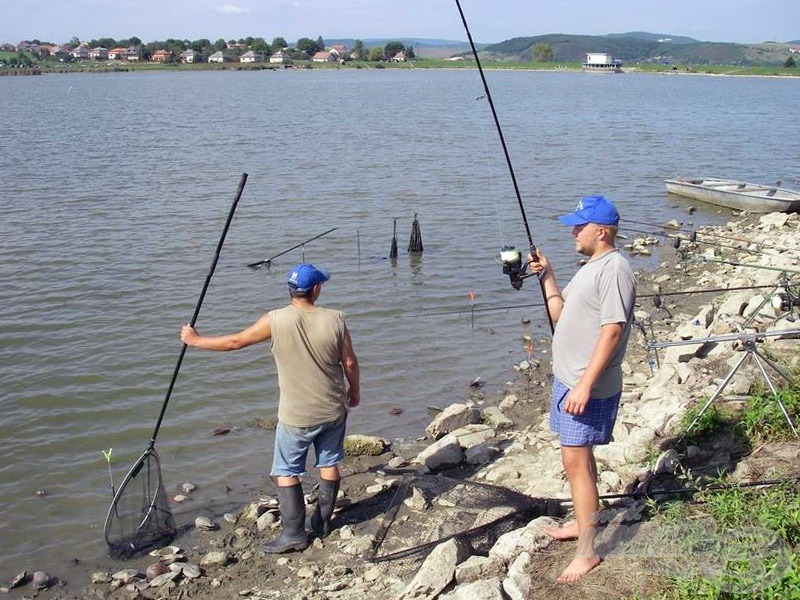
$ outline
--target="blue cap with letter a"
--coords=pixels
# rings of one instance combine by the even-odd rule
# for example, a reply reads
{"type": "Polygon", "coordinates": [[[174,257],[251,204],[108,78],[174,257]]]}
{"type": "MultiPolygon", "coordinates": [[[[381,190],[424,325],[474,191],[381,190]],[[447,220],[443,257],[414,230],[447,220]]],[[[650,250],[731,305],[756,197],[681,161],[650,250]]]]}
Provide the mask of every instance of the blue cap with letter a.
{"type": "Polygon", "coordinates": [[[330,273],[326,270],[317,268],[313,265],[309,263],[300,263],[292,269],[287,279],[287,283],[292,290],[302,292],[310,291],[314,285],[324,283],[330,279],[330,273]]]}
{"type": "Polygon", "coordinates": [[[573,212],[565,215],[557,217],[563,224],[571,226],[578,226],[590,223],[605,225],[617,226],[619,222],[619,215],[613,203],[601,195],[594,195],[582,197],[577,206],[573,212]]]}

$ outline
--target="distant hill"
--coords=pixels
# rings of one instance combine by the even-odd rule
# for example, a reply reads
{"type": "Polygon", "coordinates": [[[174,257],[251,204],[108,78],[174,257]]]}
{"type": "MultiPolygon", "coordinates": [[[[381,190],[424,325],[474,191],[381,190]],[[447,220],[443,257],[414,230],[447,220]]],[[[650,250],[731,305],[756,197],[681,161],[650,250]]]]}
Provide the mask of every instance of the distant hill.
{"type": "Polygon", "coordinates": [[[667,34],[657,34],[645,32],[628,32],[624,33],[616,33],[608,34],[602,37],[615,38],[632,38],[658,42],[668,42],[674,44],[686,44],[699,43],[699,41],[693,38],[681,36],[674,36],[667,34]]]}
{"type": "MultiPolygon", "coordinates": [[[[441,59],[465,53],[472,53],[468,41],[420,38],[365,38],[361,40],[367,49],[376,46],[384,46],[390,42],[401,42],[405,47],[412,46],[417,57],[441,59]]],[[[355,38],[342,38],[340,39],[324,39],[326,45],[343,44],[352,49],[355,42],[355,38]]],[[[480,51],[488,44],[476,42],[476,48],[480,51]]]]}
{"type": "Polygon", "coordinates": [[[556,62],[582,62],[587,52],[607,52],[626,63],[647,62],[664,62],[700,65],[704,64],[749,65],[781,65],[789,55],[788,45],[771,42],[760,44],[746,44],[703,42],[684,37],[640,32],[599,36],[556,34],[528,37],[519,37],[486,46],[484,51],[488,59],[501,60],[532,61],[532,50],[538,43],[551,45],[556,62]]]}

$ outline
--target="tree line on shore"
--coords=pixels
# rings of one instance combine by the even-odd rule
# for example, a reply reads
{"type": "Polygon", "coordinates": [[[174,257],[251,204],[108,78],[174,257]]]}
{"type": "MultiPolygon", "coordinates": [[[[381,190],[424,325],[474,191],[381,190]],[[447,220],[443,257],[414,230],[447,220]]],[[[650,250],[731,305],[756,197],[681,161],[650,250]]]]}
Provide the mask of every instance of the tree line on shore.
{"type": "MultiPolygon", "coordinates": [[[[220,38],[213,42],[205,38],[194,40],[169,38],[165,40],[145,43],[136,36],[123,39],[103,37],[85,42],[74,36],[67,44],[55,44],[34,39],[21,41],[18,45],[3,44],[0,49],[5,54],[0,57],[0,64],[19,67],[30,67],[40,62],[56,60],[60,62],[72,62],[76,60],[70,52],[83,45],[89,49],[98,48],[109,50],[115,48],[134,49],[138,60],[149,61],[157,51],[167,51],[170,57],[164,62],[178,62],[181,53],[192,49],[197,55],[195,62],[205,62],[213,53],[222,52],[226,60],[237,61],[244,52],[252,51],[266,57],[282,50],[292,60],[309,60],[315,53],[325,51],[326,45],[321,35],[314,40],[306,37],[300,38],[293,44],[287,43],[286,39],[278,35],[269,43],[262,37],[249,37],[227,40],[220,38]]],[[[383,45],[367,46],[362,40],[356,39],[341,60],[376,61],[388,60],[400,53],[404,53],[407,59],[415,58],[414,48],[393,40],[383,45]]]]}

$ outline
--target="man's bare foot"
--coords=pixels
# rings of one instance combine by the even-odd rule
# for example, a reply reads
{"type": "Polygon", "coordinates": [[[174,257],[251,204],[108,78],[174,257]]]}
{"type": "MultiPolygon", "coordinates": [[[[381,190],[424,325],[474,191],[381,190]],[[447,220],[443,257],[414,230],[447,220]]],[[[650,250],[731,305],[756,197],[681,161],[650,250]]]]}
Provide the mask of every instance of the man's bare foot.
{"type": "Polygon", "coordinates": [[[567,567],[555,580],[560,583],[570,583],[575,582],[581,579],[589,572],[597,566],[602,560],[599,556],[594,555],[590,557],[575,557],[571,563],[567,567]]]}
{"type": "Polygon", "coordinates": [[[556,540],[562,541],[578,539],[579,535],[579,530],[577,522],[575,522],[563,527],[545,527],[543,530],[544,533],[556,540]]]}

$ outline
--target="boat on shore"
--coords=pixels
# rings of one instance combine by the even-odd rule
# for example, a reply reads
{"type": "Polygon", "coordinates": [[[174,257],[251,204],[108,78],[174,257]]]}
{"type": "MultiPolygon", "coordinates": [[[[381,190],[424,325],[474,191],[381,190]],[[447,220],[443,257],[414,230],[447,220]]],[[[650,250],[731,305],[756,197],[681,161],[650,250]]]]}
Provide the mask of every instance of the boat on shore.
{"type": "Polygon", "coordinates": [[[622,61],[618,59],[614,59],[610,53],[593,53],[591,52],[586,54],[586,59],[582,66],[584,72],[597,72],[618,73],[622,73],[622,61]]]}
{"type": "Polygon", "coordinates": [[[765,185],[726,179],[709,178],[703,179],[686,179],[679,176],[673,179],[665,180],[666,188],[669,193],[732,209],[756,213],[783,212],[800,212],[800,192],[779,187],[780,181],[773,185],[765,185]]]}

